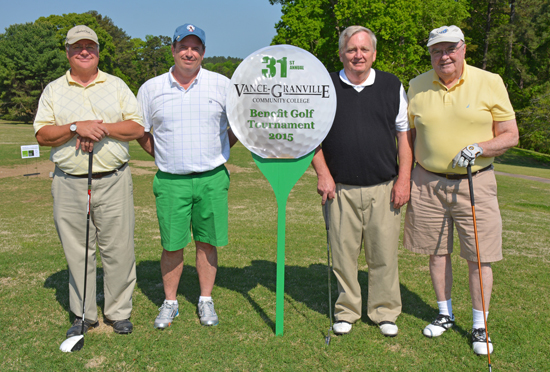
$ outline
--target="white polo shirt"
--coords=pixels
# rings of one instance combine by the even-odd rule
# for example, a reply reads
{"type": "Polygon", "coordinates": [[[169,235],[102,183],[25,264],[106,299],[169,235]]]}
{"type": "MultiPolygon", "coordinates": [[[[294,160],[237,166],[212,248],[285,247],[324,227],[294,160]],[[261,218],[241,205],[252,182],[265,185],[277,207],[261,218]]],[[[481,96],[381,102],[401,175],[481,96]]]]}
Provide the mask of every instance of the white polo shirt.
{"type": "Polygon", "coordinates": [[[169,72],[149,80],[140,89],[138,95],[138,101],[142,114],[146,132],[153,130],[155,158],[155,163],[161,171],[173,174],[185,174],[209,171],[223,164],[229,159],[230,149],[228,135],[228,120],[226,114],[226,93],[229,88],[229,79],[222,75],[201,68],[197,76],[188,89],[184,89],[174,78],[172,74],[173,66],[169,72]]]}

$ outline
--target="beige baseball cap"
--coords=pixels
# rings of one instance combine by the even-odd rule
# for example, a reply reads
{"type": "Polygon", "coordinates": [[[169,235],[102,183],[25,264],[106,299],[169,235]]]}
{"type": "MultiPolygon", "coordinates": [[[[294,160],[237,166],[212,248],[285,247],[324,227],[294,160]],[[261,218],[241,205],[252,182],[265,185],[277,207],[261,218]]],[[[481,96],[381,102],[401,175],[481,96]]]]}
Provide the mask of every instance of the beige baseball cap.
{"type": "Polygon", "coordinates": [[[454,25],[450,26],[443,26],[435,29],[431,31],[429,35],[429,39],[427,45],[428,47],[435,44],[443,42],[455,42],[464,41],[464,35],[460,28],[454,25]]]}
{"type": "Polygon", "coordinates": [[[69,30],[66,37],[65,45],[71,45],[81,40],[87,39],[93,41],[99,45],[97,34],[93,30],[87,26],[83,25],[77,25],[69,30]]]}

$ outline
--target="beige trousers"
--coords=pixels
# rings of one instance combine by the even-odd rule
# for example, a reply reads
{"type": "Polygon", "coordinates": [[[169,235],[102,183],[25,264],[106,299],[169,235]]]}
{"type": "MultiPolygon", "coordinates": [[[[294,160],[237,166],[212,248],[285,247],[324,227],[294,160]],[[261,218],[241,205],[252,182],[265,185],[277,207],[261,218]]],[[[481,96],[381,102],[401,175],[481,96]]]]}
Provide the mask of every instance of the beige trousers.
{"type": "Polygon", "coordinates": [[[338,282],[339,295],[335,307],[335,320],[353,323],[361,318],[362,312],[361,288],[358,279],[358,256],[364,243],[366,261],[368,265],[368,288],[367,315],[376,324],[385,321],[395,322],[402,309],[398,272],[398,261],[397,256],[400,227],[400,210],[395,210],[390,200],[394,180],[385,183],[369,187],[353,186],[341,184],[336,184],[336,197],[327,203],[329,224],[329,238],[333,255],[333,270],[338,282]]]}
{"type": "MultiPolygon", "coordinates": [[[[90,229],[89,238],[85,318],[95,322],[98,318],[96,299],[96,243],[99,250],[103,267],[105,308],[104,316],[111,320],[121,320],[130,318],[132,306],[132,295],[136,280],[134,248],[134,214],[132,177],[127,165],[119,171],[111,175],[92,180],[90,229]]],[[[85,245],[87,205],[87,178],[78,178],[65,174],[56,167],[52,184],[52,194],[54,201],[54,222],[67,260],[69,271],[69,286],[70,308],[75,315],[82,316],[82,298],[84,282],[85,245]]]]}

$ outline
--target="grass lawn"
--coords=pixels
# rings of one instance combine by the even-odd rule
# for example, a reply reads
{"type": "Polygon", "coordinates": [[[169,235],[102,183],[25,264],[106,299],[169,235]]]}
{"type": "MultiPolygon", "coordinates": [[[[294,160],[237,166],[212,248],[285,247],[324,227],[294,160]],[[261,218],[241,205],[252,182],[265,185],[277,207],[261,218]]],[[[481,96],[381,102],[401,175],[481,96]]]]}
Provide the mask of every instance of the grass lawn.
{"type": "MultiPolygon", "coordinates": [[[[68,311],[68,275],[65,260],[53,222],[52,214],[51,179],[44,177],[0,177],[0,304],[0,371],[126,370],[137,371],[195,370],[199,371],[284,371],[305,370],[348,371],[487,371],[487,358],[474,356],[469,341],[471,316],[466,262],[453,254],[454,285],[453,298],[456,326],[438,339],[427,339],[420,332],[438,313],[425,257],[399,248],[399,261],[403,312],[398,321],[400,332],[396,338],[385,338],[365,314],[348,336],[333,337],[330,346],[325,346],[324,337],[329,327],[325,231],[314,172],[310,167],[291,192],[287,206],[285,316],[284,336],[275,336],[275,287],[277,208],[273,191],[254,163],[249,152],[240,143],[233,148],[229,164],[232,170],[229,197],[229,245],[219,248],[219,268],[213,295],[220,320],[218,327],[201,327],[196,312],[199,291],[192,246],[185,250],[185,265],[178,293],[180,315],[169,329],[161,331],[153,329],[153,321],[163,300],[159,260],[161,249],[152,186],[155,166],[134,141],[131,145],[136,223],[137,284],[133,297],[133,334],[126,336],[116,335],[104,324],[86,335],[84,349],[77,353],[65,354],[58,350],[72,319],[68,311]]],[[[548,371],[550,305],[547,298],[550,291],[550,184],[497,175],[499,197],[504,227],[503,240],[504,260],[494,265],[494,289],[488,328],[496,349],[492,358],[493,371],[548,371]]],[[[0,167],[13,167],[21,164],[19,145],[35,144],[32,126],[0,124],[0,167]]],[[[497,170],[550,178],[550,167],[543,156],[514,149],[508,154],[498,159],[497,170]]],[[[361,256],[359,275],[365,299],[367,295],[368,268],[361,256]]],[[[103,271],[99,263],[97,274],[99,315],[103,304],[103,271]]],[[[336,280],[332,277],[333,301],[336,297],[336,280]]],[[[48,150],[43,148],[41,159],[48,159],[48,150]]]]}

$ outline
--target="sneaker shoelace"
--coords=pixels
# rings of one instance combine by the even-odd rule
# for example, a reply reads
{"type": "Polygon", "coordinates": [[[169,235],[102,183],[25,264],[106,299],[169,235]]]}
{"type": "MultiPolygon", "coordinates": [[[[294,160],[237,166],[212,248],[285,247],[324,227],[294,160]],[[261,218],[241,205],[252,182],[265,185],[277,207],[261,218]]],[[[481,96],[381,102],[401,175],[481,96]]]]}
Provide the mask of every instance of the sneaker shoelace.
{"type": "MultiPolygon", "coordinates": [[[[472,338],[473,342],[481,342],[485,343],[486,341],[486,336],[485,329],[481,328],[477,329],[473,329],[472,332],[472,338]]],[[[491,342],[490,339],[489,342],[491,342]]]]}
{"type": "Polygon", "coordinates": [[[164,303],[159,309],[160,312],[158,317],[161,318],[168,318],[174,316],[172,315],[175,308],[175,306],[171,304],[168,304],[164,303]]]}
{"type": "Polygon", "coordinates": [[[200,316],[203,317],[208,317],[215,316],[216,314],[214,309],[214,305],[212,301],[203,301],[199,303],[200,316]]]}
{"type": "Polygon", "coordinates": [[[442,326],[447,325],[445,324],[450,324],[453,322],[451,317],[446,315],[439,314],[436,318],[432,323],[433,325],[442,326]]]}

